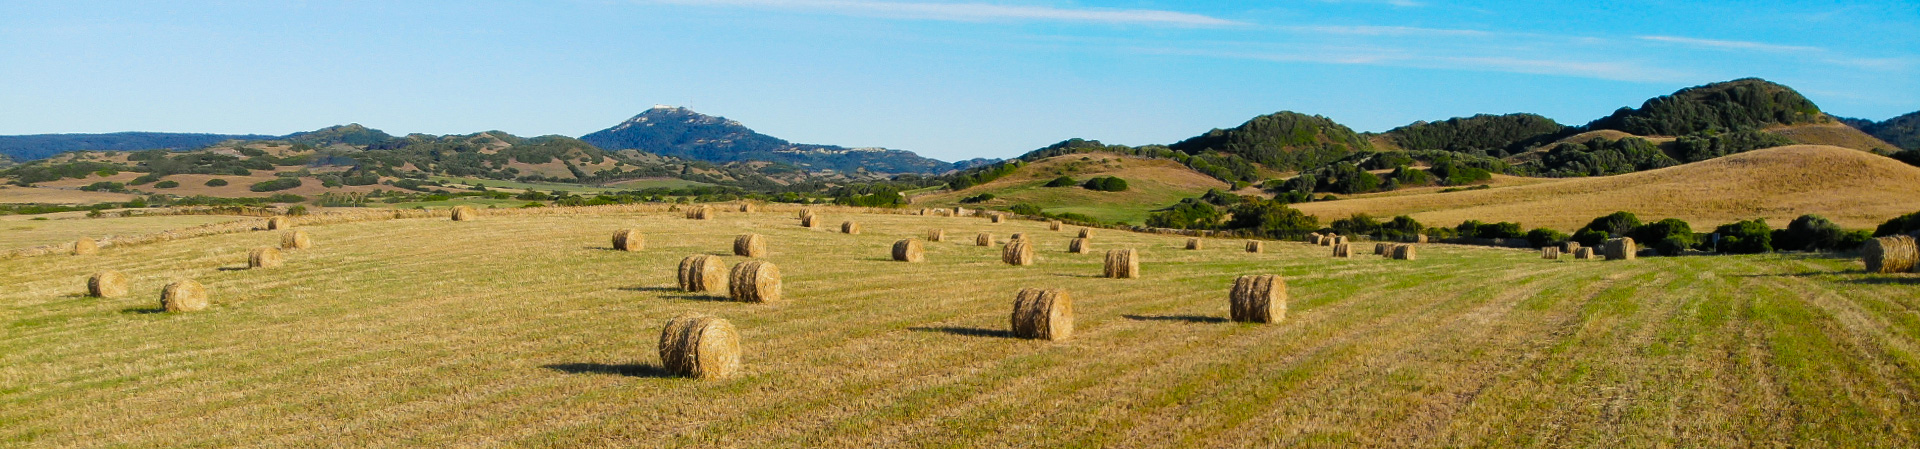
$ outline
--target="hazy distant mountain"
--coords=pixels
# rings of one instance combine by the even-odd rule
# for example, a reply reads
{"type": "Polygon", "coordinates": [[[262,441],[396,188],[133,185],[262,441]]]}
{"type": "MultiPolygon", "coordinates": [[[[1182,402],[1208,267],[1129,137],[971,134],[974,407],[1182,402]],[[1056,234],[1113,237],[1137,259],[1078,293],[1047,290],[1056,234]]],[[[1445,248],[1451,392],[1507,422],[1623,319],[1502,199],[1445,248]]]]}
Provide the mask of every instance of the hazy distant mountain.
{"type": "Polygon", "coordinates": [[[188,149],[202,147],[230,140],[253,140],[272,139],[278,136],[256,135],[236,135],[181,133],[123,132],[104,134],[55,134],[0,136],[0,153],[16,161],[23,162],[41,159],[65,152],[83,150],[129,151],[155,149],[188,149]]]}
{"type": "Polygon", "coordinates": [[[814,170],[852,171],[862,169],[873,172],[900,173],[937,173],[956,169],[956,164],[926,158],[908,151],[879,148],[849,148],[827,145],[797,144],[753,131],[740,123],[721,117],[704,115],[685,108],[657,106],[613,127],[583,136],[581,140],[607,150],[636,149],[658,154],[719,163],[752,160],[786,163],[814,170]]]}

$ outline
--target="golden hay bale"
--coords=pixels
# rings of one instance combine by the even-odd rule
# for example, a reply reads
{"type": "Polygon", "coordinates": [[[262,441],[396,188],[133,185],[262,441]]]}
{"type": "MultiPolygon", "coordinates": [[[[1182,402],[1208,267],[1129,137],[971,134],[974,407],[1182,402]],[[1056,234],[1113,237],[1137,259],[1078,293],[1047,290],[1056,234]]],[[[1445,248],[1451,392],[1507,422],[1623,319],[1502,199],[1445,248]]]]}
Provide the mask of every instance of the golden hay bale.
{"type": "Polygon", "coordinates": [[[286,217],[282,216],[276,216],[268,219],[266,223],[266,230],[282,230],[292,228],[291,220],[286,217]]]}
{"type": "Polygon", "coordinates": [[[285,263],[282,254],[278,249],[271,247],[259,247],[250,251],[248,262],[250,268],[270,269],[280,267],[285,263]]]}
{"type": "Polygon", "coordinates": [[[818,216],[811,214],[807,214],[800,218],[802,227],[812,230],[818,230],[821,226],[822,221],[818,216]]]}
{"type": "Polygon", "coordinates": [[[1628,237],[1622,237],[1606,240],[1604,246],[1604,254],[1607,260],[1632,260],[1637,257],[1638,249],[1633,239],[1628,237]]]}
{"type": "Polygon", "coordinates": [[[724,269],[720,257],[706,254],[699,254],[685,257],[679,265],[679,286],[683,291],[696,293],[703,292],[719,294],[724,294],[727,286],[724,269]]]}
{"type": "Polygon", "coordinates": [[[1582,247],[1580,243],[1573,241],[1567,241],[1562,244],[1561,248],[1563,253],[1570,254],[1575,253],[1577,249],[1582,247]]]}
{"type": "Polygon", "coordinates": [[[1352,256],[1351,251],[1351,246],[1346,243],[1339,243],[1332,246],[1332,257],[1339,258],[1349,258],[1352,256]]]}
{"type": "Polygon", "coordinates": [[[1204,245],[1203,240],[1199,238],[1188,238],[1185,248],[1188,250],[1199,250],[1203,249],[1204,245]]]}
{"type": "Polygon", "coordinates": [[[927,234],[927,241],[932,242],[943,242],[945,239],[945,233],[943,229],[930,229],[927,234]]]}
{"type": "Polygon", "coordinates": [[[1349,244],[1349,239],[1345,236],[1335,236],[1334,245],[1342,245],[1349,244]]]}
{"type": "Polygon", "coordinates": [[[969,210],[963,207],[953,207],[953,215],[957,217],[960,216],[965,216],[969,214],[969,210]]]}
{"type": "Polygon", "coordinates": [[[1275,323],[1284,320],[1287,310],[1288,294],[1284,278],[1278,275],[1244,275],[1236,278],[1230,293],[1230,320],[1237,322],[1264,323],[1275,323]]]}
{"type": "Polygon", "coordinates": [[[1009,240],[1025,240],[1027,236],[1023,233],[1014,233],[1009,236],[1009,240]]]}
{"type": "Polygon", "coordinates": [[[690,312],[671,318],[662,330],[659,345],[659,354],[665,370],[677,375],[702,379],[724,379],[737,376],[741,369],[739,335],[736,329],[726,320],[703,314],[690,312]]]}
{"type": "Polygon", "coordinates": [[[1559,247],[1544,247],[1542,250],[1542,258],[1548,260],[1558,260],[1561,256],[1561,252],[1559,247]]]}
{"type": "Polygon", "coordinates": [[[644,248],[645,240],[644,236],[638,229],[622,229],[612,235],[612,247],[617,250],[624,251],[639,251],[644,248]]]}
{"type": "Polygon", "coordinates": [[[912,238],[897,240],[892,249],[892,257],[894,261],[913,262],[924,262],[924,250],[920,241],[912,238]]]}
{"type": "Polygon", "coordinates": [[[1917,262],[1920,262],[1920,248],[1913,237],[1906,235],[1895,235],[1887,237],[1876,238],[1866,243],[1861,251],[1866,270],[1872,273],[1895,273],[1915,271],[1917,262]]]}
{"type": "Polygon", "coordinates": [[[1089,253],[1091,250],[1090,239],[1082,238],[1075,238],[1070,241],[1068,251],[1070,253],[1082,254],[1089,253]]]}
{"type": "Polygon", "coordinates": [[[1320,239],[1319,244],[1321,246],[1325,246],[1330,247],[1336,242],[1337,236],[1324,236],[1320,239]]]}
{"type": "Polygon", "coordinates": [[[841,226],[841,232],[845,234],[851,234],[856,235],[861,233],[861,227],[857,222],[851,221],[846,221],[841,226]]]}
{"type": "Polygon", "coordinates": [[[1053,220],[1048,222],[1048,229],[1051,231],[1059,231],[1063,228],[1063,223],[1057,220],[1053,220]]]}
{"type": "Polygon", "coordinates": [[[994,214],[990,216],[990,223],[1002,223],[1004,220],[1004,216],[1000,214],[994,214]]]}
{"type": "Polygon", "coordinates": [[[1073,319],[1072,302],[1069,295],[1063,290],[1051,289],[1025,288],[1018,293],[1010,321],[1012,334],[1018,338],[1049,340],[1057,341],[1070,338],[1073,331],[1073,319]]]}
{"type": "Polygon", "coordinates": [[[478,211],[472,207],[463,205],[454,207],[451,212],[451,219],[454,221],[472,221],[478,219],[478,211]]]}
{"type": "Polygon", "coordinates": [[[977,235],[976,240],[976,246],[992,246],[994,243],[994,239],[992,233],[982,232],[977,235]]]}
{"type": "Polygon", "coordinates": [[[71,252],[72,255],[93,255],[98,253],[98,245],[94,240],[84,238],[76,241],[71,252]]]}
{"type": "Polygon", "coordinates": [[[1395,260],[1417,260],[1416,247],[1412,245],[1396,245],[1393,249],[1391,258],[1395,260]]]}
{"type": "Polygon", "coordinates": [[[113,298],[123,296],[128,293],[128,281],[125,275],[118,271],[108,270],[93,274],[89,278],[87,284],[89,296],[97,298],[113,298]]]}
{"type": "Polygon", "coordinates": [[[1574,259],[1579,260],[1589,260],[1594,258],[1594,248],[1586,247],[1575,248],[1573,255],[1574,259]]]}
{"type": "Polygon", "coordinates": [[[764,237],[758,234],[745,234],[737,237],[734,243],[733,248],[734,254],[738,256],[754,258],[764,257],[767,251],[764,237]]]}
{"type": "Polygon", "coordinates": [[[1386,243],[1376,243],[1373,255],[1387,255],[1387,252],[1390,247],[1390,245],[1386,243]]]}
{"type": "Polygon", "coordinates": [[[1027,266],[1035,263],[1035,257],[1031,241],[1021,240],[1012,240],[1007,243],[1003,249],[1003,261],[1008,264],[1018,266],[1027,266]]]}
{"type": "Polygon", "coordinates": [[[714,218],[715,212],[712,206],[706,205],[700,205],[702,206],[691,207],[687,210],[686,215],[688,219],[703,220],[709,220],[714,218]]]}
{"type": "Polygon", "coordinates": [[[756,211],[755,206],[751,203],[743,203],[739,205],[737,210],[742,213],[752,213],[756,211]]]}
{"type": "Polygon", "coordinates": [[[192,280],[179,280],[164,287],[161,294],[161,303],[162,309],[168,312],[185,312],[202,311],[209,307],[208,293],[204,286],[192,280]]]}
{"type": "Polygon", "coordinates": [[[1429,236],[1422,234],[1416,234],[1413,238],[1413,243],[1422,244],[1429,243],[1429,236]]]}
{"type": "Polygon", "coordinates": [[[1082,228],[1079,232],[1077,236],[1079,238],[1090,238],[1092,233],[1091,228],[1082,228]]]}
{"type": "Polygon", "coordinates": [[[1255,240],[1250,240],[1246,242],[1245,250],[1249,253],[1262,253],[1264,250],[1264,242],[1255,240]]]}
{"type": "Polygon", "coordinates": [[[1314,245],[1319,245],[1322,235],[1318,233],[1308,233],[1307,236],[1307,242],[1314,245]]]}
{"type": "Polygon", "coordinates": [[[729,286],[731,298],[736,301],[749,302],[773,302],[782,300],[782,287],[781,274],[777,266],[769,262],[756,260],[738,263],[731,269],[729,286]]]}
{"type": "Polygon", "coordinates": [[[801,208],[797,213],[796,217],[803,219],[816,214],[811,208],[801,208]]]}
{"type": "Polygon", "coordinates": [[[310,249],[313,245],[312,240],[309,234],[303,230],[294,230],[284,234],[282,239],[281,246],[284,249],[296,250],[299,249],[310,249]]]}
{"type": "Polygon", "coordinates": [[[1132,279],[1140,277],[1139,256],[1137,251],[1131,248],[1110,250],[1107,253],[1102,277],[1121,279],[1132,279]]]}

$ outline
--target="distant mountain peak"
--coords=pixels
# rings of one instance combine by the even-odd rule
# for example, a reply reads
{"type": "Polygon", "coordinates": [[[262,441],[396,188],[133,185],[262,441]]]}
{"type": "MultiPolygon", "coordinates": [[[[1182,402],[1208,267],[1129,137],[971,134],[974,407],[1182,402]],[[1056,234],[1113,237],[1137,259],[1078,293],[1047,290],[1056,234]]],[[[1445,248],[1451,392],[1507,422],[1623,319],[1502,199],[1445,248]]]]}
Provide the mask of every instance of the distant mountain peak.
{"type": "Polygon", "coordinates": [[[722,117],[703,114],[684,107],[657,105],[610,128],[582,136],[581,140],[610,151],[633,149],[659,154],[718,163],[746,161],[763,161],[785,163],[817,170],[851,171],[862,168],[876,172],[895,173],[938,173],[956,169],[953,164],[922,157],[907,151],[878,148],[849,148],[831,145],[798,144],[756,132],[739,122],[722,117]]]}

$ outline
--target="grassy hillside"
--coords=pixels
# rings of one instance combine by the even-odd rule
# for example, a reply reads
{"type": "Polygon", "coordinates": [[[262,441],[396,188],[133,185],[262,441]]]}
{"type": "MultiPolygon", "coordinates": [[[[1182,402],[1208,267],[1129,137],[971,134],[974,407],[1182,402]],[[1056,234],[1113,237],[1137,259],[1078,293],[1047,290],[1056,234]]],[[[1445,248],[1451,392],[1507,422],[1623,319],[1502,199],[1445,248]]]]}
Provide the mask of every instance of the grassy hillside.
{"type": "Polygon", "coordinates": [[[1139,158],[1100,153],[1087,153],[1054,157],[1031,163],[1012,174],[991,182],[955,192],[951,191],[915,197],[913,205],[919,207],[950,207],[955,206],[1004,208],[1016,204],[1034,204],[1051,213],[1080,213],[1102,220],[1142,224],[1150,211],[1172,205],[1181,199],[1201,195],[1211,188],[1228,189],[1230,185],[1169,160],[1139,158]],[[1128,181],[1129,190],[1122,192],[1104,192],[1085,189],[1078,185],[1063,187],[1043,187],[1047,182],[1064,175],[1083,182],[1094,176],[1116,176],[1128,181]],[[984,193],[996,195],[994,200],[976,204],[960,204],[960,200],[984,193]]]}
{"type": "Polygon", "coordinates": [[[1872,151],[1889,153],[1900,151],[1898,147],[1843,123],[1835,122],[1807,124],[1774,127],[1766,131],[1783,136],[1797,143],[1812,145],[1828,145],[1866,151],[1872,151]]]}
{"type": "Polygon", "coordinates": [[[1295,205],[1302,211],[1327,219],[1344,218],[1358,211],[1384,217],[1407,213],[1429,225],[1453,225],[1469,219],[1488,221],[1517,221],[1526,225],[1571,230],[1612,211],[1632,211],[1643,217],[1674,217],[1690,221],[1697,229],[1743,219],[1766,218],[1777,227],[1802,214],[1821,214],[1848,228],[1871,228],[1892,217],[1920,209],[1920,168],[1869,153],[1837,147],[1800,145],[1749,152],[1702,162],[1617,176],[1561,179],[1521,186],[1457,192],[1351,198],[1339,201],[1295,205]]]}
{"type": "Polygon", "coordinates": [[[286,268],[240,271],[247,248],[278,241],[276,233],[242,233],[119,248],[91,257],[47,256],[0,261],[0,380],[0,444],[26,446],[342,446],[1125,447],[1300,446],[1913,447],[1920,424],[1916,367],[1915,278],[1860,275],[1854,260],[1772,256],[1657,258],[1629,262],[1543,261],[1531,252],[1438,245],[1422,246],[1419,261],[1331,260],[1323,248],[1283,242],[1256,256],[1220,240],[1201,251],[1179,251],[1180,238],[1107,232],[1096,235],[1097,248],[1133,247],[1144,251],[1143,280],[1099,279],[1101,256],[1062,253],[1071,229],[1051,233],[1038,223],[909,216],[855,216],[828,210],[827,220],[858,219],[867,225],[862,236],[804,231],[786,211],[692,222],[670,213],[487,218],[473,223],[420,219],[311,226],[316,248],[290,253],[286,268]],[[725,303],[672,290],[676,261],[691,253],[725,253],[735,233],[766,234],[790,303],[725,303]],[[743,336],[746,377],[714,383],[662,376],[654,348],[665,320],[690,310],[731,319],[743,336]],[[1060,343],[1005,338],[1011,298],[1022,287],[1066,288],[1075,300],[1076,336],[1060,343]],[[935,226],[954,234],[1027,232],[1043,249],[1039,265],[1017,268],[998,263],[998,250],[951,243],[929,244],[926,264],[886,262],[890,242],[935,226]],[[1283,274],[1292,295],[1287,321],[1270,326],[1223,322],[1230,279],[1250,273],[1283,274]],[[153,313],[156,291],[169,278],[196,278],[212,290],[213,309],[193,314],[153,313]],[[131,298],[80,298],[85,273],[110,267],[133,277],[131,298]],[[637,226],[651,236],[645,252],[606,251],[611,230],[637,226]]]}

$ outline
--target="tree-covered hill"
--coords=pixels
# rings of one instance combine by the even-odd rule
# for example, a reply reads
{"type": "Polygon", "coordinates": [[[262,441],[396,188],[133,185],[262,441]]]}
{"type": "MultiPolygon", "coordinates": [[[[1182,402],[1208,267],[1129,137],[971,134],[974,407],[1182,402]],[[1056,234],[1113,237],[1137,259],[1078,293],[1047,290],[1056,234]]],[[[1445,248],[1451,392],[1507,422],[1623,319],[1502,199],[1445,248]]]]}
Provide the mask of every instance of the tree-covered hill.
{"type": "Polygon", "coordinates": [[[1387,131],[1384,135],[1395,145],[1408,150],[1437,150],[1461,152],[1484,152],[1498,156],[1523,151],[1526,147],[1539,145],[1566,136],[1572,128],[1560,124],[1551,119],[1536,114],[1520,113],[1503,115],[1484,114],[1433,122],[1418,122],[1387,131]]]}
{"type": "Polygon", "coordinates": [[[378,144],[393,140],[394,137],[380,130],[368,128],[359,124],[340,125],[324,128],[314,131],[294,133],[284,137],[283,140],[315,146],[326,146],[340,144],[355,146],[366,146],[378,144]]]}
{"type": "Polygon", "coordinates": [[[42,159],[66,152],[83,150],[132,151],[152,149],[189,149],[203,147],[230,140],[251,140],[272,139],[276,136],[181,133],[122,132],[105,134],[53,134],[0,136],[0,155],[21,162],[42,159]]]}
{"type": "Polygon", "coordinates": [[[1373,149],[1368,141],[1349,128],[1323,116],[1309,115],[1288,111],[1283,111],[1258,117],[1232,129],[1215,129],[1201,135],[1170,145],[1171,149],[1192,155],[1200,155],[1215,152],[1240,156],[1276,170],[1291,171],[1312,168],[1343,158],[1354,152],[1373,149]]]}
{"type": "Polygon", "coordinates": [[[922,157],[908,151],[873,148],[849,148],[826,145],[797,144],[756,132],[736,121],[698,113],[685,108],[660,106],[653,108],[611,128],[582,136],[581,140],[607,150],[633,149],[676,157],[720,163],[754,160],[789,164],[813,170],[860,171],[891,173],[939,173],[957,169],[955,164],[922,157]]]}
{"type": "Polygon", "coordinates": [[[1904,149],[1920,151],[1920,112],[1914,112],[1880,122],[1874,122],[1870,120],[1841,118],[1841,121],[1873,136],[1904,149]]]}
{"type": "Polygon", "coordinates": [[[1591,130],[1610,129],[1645,136],[1679,136],[1711,131],[1724,132],[1760,129],[1770,126],[1821,122],[1824,116],[1816,105],[1789,87],[1756,78],[1747,78],[1683,89],[1673,94],[1649,99],[1639,109],[1621,108],[1608,117],[1593,121],[1586,127],[1591,130]]]}

